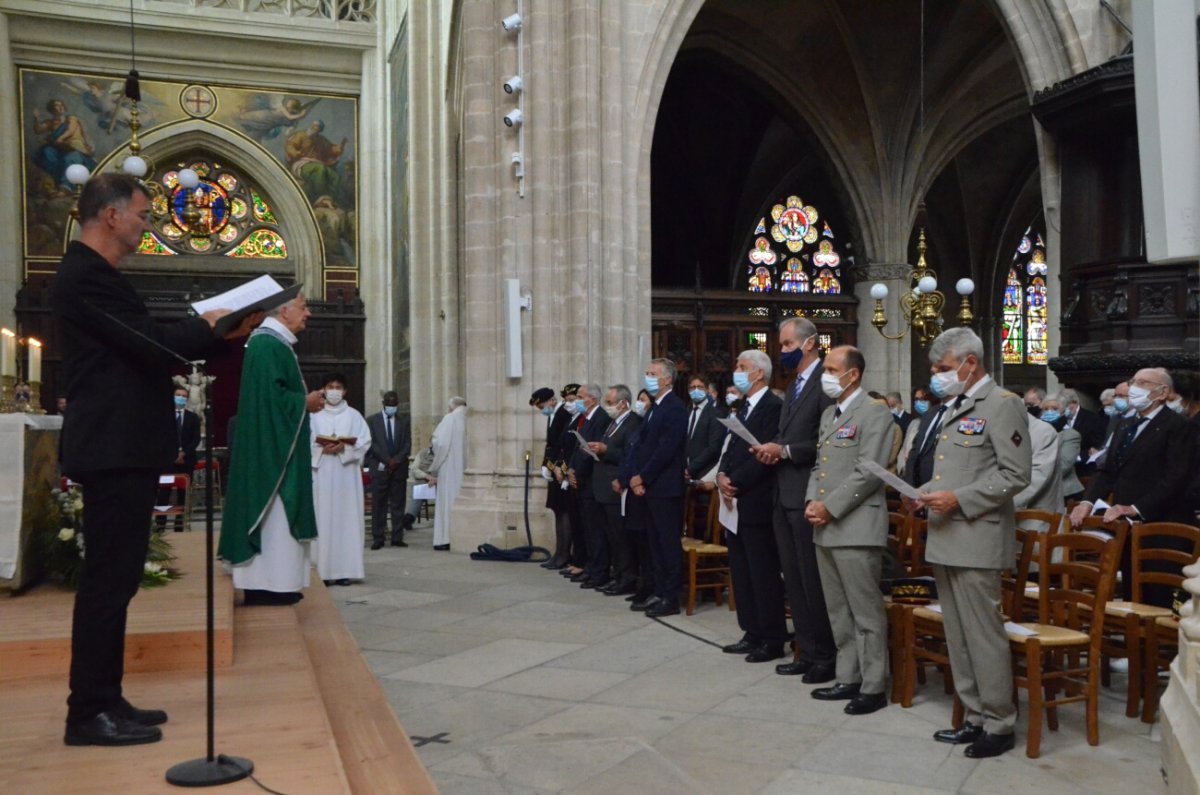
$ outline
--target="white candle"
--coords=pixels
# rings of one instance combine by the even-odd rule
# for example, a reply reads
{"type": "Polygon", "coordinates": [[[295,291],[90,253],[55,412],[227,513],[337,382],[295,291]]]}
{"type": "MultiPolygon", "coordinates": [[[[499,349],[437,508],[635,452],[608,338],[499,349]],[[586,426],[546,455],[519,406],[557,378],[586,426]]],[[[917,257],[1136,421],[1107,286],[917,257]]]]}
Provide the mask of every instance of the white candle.
{"type": "Polygon", "coordinates": [[[28,352],[28,356],[27,381],[31,383],[36,382],[41,383],[42,357],[42,343],[36,339],[31,337],[27,338],[28,352]]]}
{"type": "Polygon", "coordinates": [[[5,376],[16,376],[16,345],[17,341],[15,333],[6,328],[0,329],[0,375],[5,376]]]}

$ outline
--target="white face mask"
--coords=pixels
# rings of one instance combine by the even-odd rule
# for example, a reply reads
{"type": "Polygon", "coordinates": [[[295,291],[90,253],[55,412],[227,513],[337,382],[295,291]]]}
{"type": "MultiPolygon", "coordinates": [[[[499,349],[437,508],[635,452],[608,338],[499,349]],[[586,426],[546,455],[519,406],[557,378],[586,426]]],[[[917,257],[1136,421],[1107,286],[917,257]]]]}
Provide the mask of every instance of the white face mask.
{"type": "Polygon", "coordinates": [[[1140,386],[1132,385],[1129,389],[1128,403],[1136,411],[1141,412],[1147,409],[1152,405],[1153,401],[1150,397],[1152,391],[1140,386]]]}
{"type": "Polygon", "coordinates": [[[961,368],[961,364],[957,369],[933,374],[931,378],[931,388],[937,396],[942,398],[960,396],[965,388],[966,381],[959,381],[958,372],[961,368]]]}
{"type": "Polygon", "coordinates": [[[335,406],[341,403],[344,396],[344,390],[329,389],[325,391],[325,400],[329,405],[333,405],[335,406]]]}
{"type": "Polygon", "coordinates": [[[603,409],[606,413],[611,419],[615,419],[620,413],[618,406],[612,405],[604,405],[603,409]]]}
{"type": "Polygon", "coordinates": [[[727,393],[725,396],[725,401],[728,406],[731,406],[738,401],[739,397],[738,395],[731,393],[727,393]]]}
{"type": "Polygon", "coordinates": [[[825,394],[832,399],[838,399],[844,393],[845,389],[841,383],[841,377],[826,373],[822,373],[821,378],[821,385],[825,394]]]}
{"type": "Polygon", "coordinates": [[[635,414],[640,417],[644,416],[646,412],[646,404],[639,400],[634,402],[632,406],[632,409],[635,414]]]}
{"type": "Polygon", "coordinates": [[[1173,401],[1166,402],[1166,407],[1177,413],[1181,414],[1184,413],[1184,408],[1182,398],[1177,398],[1173,401]]]}

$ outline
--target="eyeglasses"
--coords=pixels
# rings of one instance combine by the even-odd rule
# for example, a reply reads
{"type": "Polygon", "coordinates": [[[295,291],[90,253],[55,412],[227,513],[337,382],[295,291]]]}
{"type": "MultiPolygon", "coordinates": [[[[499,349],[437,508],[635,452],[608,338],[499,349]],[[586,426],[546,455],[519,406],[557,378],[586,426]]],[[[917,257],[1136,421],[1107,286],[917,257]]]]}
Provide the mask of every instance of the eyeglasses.
{"type": "Polygon", "coordinates": [[[1165,386],[1165,384],[1145,379],[1132,379],[1127,383],[1131,386],[1137,386],[1143,388],[1152,390],[1153,389],[1165,386]]]}

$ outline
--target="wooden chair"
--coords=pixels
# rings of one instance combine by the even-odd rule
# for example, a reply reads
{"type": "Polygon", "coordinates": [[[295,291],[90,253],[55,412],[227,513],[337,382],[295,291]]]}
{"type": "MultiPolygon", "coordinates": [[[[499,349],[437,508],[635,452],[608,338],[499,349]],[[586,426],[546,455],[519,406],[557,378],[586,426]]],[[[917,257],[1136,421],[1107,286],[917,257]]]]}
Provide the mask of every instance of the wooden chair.
{"type": "MultiPolygon", "coordinates": [[[[192,482],[201,496],[202,501],[208,473],[206,460],[202,451],[194,467],[191,477],[192,482]]],[[[213,464],[213,504],[215,510],[222,506],[222,481],[220,461],[214,457],[213,464]]]]}
{"type": "Polygon", "coordinates": [[[1144,694],[1142,720],[1147,723],[1153,722],[1158,703],[1159,693],[1158,672],[1164,670],[1168,670],[1177,655],[1179,643],[1179,618],[1173,614],[1146,621],[1144,631],[1144,652],[1143,681],[1142,688],[1144,694]]]}
{"type": "Polygon", "coordinates": [[[1029,708],[1026,753],[1029,758],[1039,757],[1043,711],[1050,730],[1058,730],[1057,708],[1068,703],[1085,701],[1088,744],[1099,745],[1098,714],[1103,620],[1094,620],[1097,611],[1109,600],[1115,581],[1120,553],[1126,531],[1125,522],[1110,525],[1115,537],[1106,539],[1083,533],[1058,534],[1044,538],[1039,549],[1039,623],[1019,623],[1009,630],[1010,647],[1014,654],[1014,679],[1016,686],[1028,690],[1029,708]],[[1062,560],[1055,562],[1058,549],[1063,550],[1062,560]]]}
{"type": "Polygon", "coordinates": [[[160,476],[159,485],[160,494],[163,489],[168,489],[166,503],[155,505],[152,511],[152,519],[155,527],[160,530],[164,529],[168,520],[178,524],[183,529],[190,529],[190,521],[192,494],[189,477],[184,474],[167,473],[160,476]]]}
{"type": "MultiPolygon", "coordinates": [[[[694,615],[698,591],[713,590],[715,604],[721,606],[723,599],[723,592],[728,589],[729,610],[735,610],[735,600],[728,559],[728,547],[715,543],[710,543],[684,535],[681,539],[687,574],[687,596],[686,615],[694,615]]],[[[707,519],[707,538],[720,539],[720,527],[718,520],[719,500],[715,495],[710,501],[707,519]]]]}
{"type": "Polygon", "coordinates": [[[1045,535],[1050,535],[1061,531],[1067,516],[1062,513],[1033,510],[1021,510],[1016,512],[1015,517],[1018,528],[1018,557],[1012,578],[1007,578],[1003,581],[1009,598],[1003,609],[1013,621],[1021,621],[1027,616],[1036,616],[1038,610],[1037,583],[1028,582],[1033,562],[1037,560],[1039,537],[1045,535]],[[1044,532],[1039,529],[1030,531],[1034,534],[1030,540],[1032,545],[1028,551],[1028,560],[1021,561],[1024,548],[1022,524],[1027,525],[1034,522],[1045,525],[1044,532]],[[1015,577],[1019,577],[1022,584],[1020,596],[1016,597],[1011,590],[1015,577]]]}
{"type": "MultiPolygon", "coordinates": [[[[1131,551],[1131,602],[1110,601],[1105,608],[1105,635],[1102,650],[1106,673],[1108,659],[1128,658],[1129,663],[1126,711],[1127,717],[1137,717],[1144,698],[1151,699],[1149,688],[1144,686],[1153,680],[1143,674],[1143,666],[1147,666],[1147,672],[1156,677],[1157,670],[1144,650],[1147,637],[1157,619],[1173,616],[1171,608],[1148,604],[1143,601],[1144,585],[1160,585],[1180,589],[1184,578],[1182,568],[1194,562],[1200,554],[1200,529],[1183,523],[1136,523],[1132,528],[1131,551]],[[1152,540],[1166,538],[1179,539],[1178,548],[1164,548],[1152,540]],[[1158,570],[1165,563],[1171,570],[1158,570]]],[[[1155,679],[1153,700],[1145,703],[1141,711],[1143,722],[1152,723],[1157,700],[1157,683],[1155,679]]]]}

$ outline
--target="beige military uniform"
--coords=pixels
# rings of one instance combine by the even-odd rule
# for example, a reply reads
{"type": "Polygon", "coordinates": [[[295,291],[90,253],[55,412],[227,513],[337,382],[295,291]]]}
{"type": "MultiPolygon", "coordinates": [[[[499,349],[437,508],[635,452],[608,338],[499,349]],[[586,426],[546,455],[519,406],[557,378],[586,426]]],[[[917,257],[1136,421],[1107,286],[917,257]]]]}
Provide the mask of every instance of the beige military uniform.
{"type": "Polygon", "coordinates": [[[1013,498],[1030,484],[1032,465],[1030,434],[1025,407],[1020,397],[1001,389],[988,376],[946,414],[937,443],[933,479],[921,487],[924,492],[952,490],[960,506],[947,516],[930,512],[926,559],[934,565],[954,683],[968,720],[994,734],[1012,734],[1016,716],[1012,695],[1012,676],[1009,646],[1000,608],[1000,571],[1015,564],[1015,530],[1013,498]]]}
{"type": "Polygon", "coordinates": [[[892,453],[895,424],[885,402],[872,400],[861,389],[851,397],[837,417],[837,405],[827,407],[821,416],[817,455],[806,497],[823,503],[834,519],[823,527],[813,529],[823,592],[837,649],[836,674],[838,683],[861,685],[860,692],[874,695],[887,689],[887,619],[879,584],[888,524],[883,484],[861,464],[868,459],[886,468],[892,453]]]}

